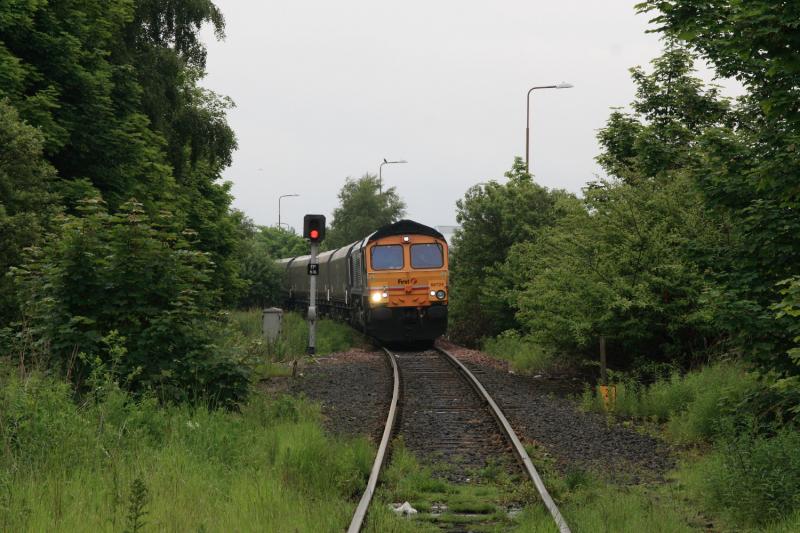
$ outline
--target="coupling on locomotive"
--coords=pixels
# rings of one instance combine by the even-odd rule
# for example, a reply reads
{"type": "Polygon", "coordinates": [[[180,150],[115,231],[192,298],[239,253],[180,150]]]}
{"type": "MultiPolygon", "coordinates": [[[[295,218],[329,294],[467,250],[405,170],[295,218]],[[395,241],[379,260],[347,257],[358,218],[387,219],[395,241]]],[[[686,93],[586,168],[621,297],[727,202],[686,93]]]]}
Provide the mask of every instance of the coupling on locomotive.
{"type": "MultiPolygon", "coordinates": [[[[321,253],[316,257],[319,265],[316,305],[319,313],[347,321],[366,334],[383,342],[432,341],[444,333],[447,327],[448,279],[448,247],[445,238],[437,230],[411,220],[402,220],[381,228],[361,240],[339,248],[321,253]]],[[[279,259],[278,264],[283,270],[283,292],[285,309],[301,309],[308,305],[310,288],[308,269],[310,255],[279,259]]]]}

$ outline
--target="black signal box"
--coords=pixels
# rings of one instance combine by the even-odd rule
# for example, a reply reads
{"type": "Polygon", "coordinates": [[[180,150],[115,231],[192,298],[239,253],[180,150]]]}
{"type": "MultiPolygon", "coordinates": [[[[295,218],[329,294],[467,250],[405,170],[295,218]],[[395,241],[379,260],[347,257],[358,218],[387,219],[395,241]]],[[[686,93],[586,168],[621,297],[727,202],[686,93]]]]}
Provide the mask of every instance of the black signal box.
{"type": "Polygon", "coordinates": [[[314,243],[318,243],[324,240],[326,228],[326,220],[324,215],[312,214],[308,214],[304,216],[304,222],[303,237],[314,243]]]}

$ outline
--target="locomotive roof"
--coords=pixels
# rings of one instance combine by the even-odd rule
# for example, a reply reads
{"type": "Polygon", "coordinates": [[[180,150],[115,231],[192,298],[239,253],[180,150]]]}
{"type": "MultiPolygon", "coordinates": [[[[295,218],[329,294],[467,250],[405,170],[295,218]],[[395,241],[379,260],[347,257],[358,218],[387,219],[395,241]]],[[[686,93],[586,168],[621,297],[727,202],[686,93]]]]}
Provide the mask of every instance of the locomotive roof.
{"type": "Polygon", "coordinates": [[[371,242],[381,238],[390,236],[416,234],[429,236],[444,240],[444,236],[440,232],[433,228],[408,219],[404,219],[397,222],[381,227],[374,233],[368,237],[367,242],[371,242]]]}

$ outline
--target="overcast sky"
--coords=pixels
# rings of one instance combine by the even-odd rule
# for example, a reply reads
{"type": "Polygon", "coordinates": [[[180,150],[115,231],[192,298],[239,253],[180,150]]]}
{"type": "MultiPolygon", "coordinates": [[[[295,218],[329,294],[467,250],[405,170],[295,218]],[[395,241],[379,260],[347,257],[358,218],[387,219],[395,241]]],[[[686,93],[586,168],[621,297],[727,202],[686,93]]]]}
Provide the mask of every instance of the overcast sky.
{"type": "Polygon", "coordinates": [[[376,172],[383,158],[408,160],[408,164],[384,166],[384,184],[395,187],[407,204],[407,217],[429,225],[455,224],[455,203],[473,183],[501,178],[516,156],[524,156],[525,96],[529,87],[566,81],[575,85],[572,89],[534,91],[531,112],[531,167],[539,184],[577,192],[600,171],[593,158],[598,154],[596,131],[604,125],[611,107],[628,105],[635,93],[627,70],[634,65],[646,65],[661,52],[658,36],[646,33],[647,16],[634,14],[634,0],[499,0],[492,2],[467,0],[345,1],[269,1],[215,0],[227,19],[227,39],[217,43],[205,31],[208,53],[206,87],[232,98],[238,107],[229,113],[229,121],[238,136],[239,148],[225,177],[233,183],[234,205],[260,224],[276,225],[278,195],[294,193],[302,195],[282,201],[282,220],[301,230],[303,213],[331,214],[345,178],[376,172]]]}

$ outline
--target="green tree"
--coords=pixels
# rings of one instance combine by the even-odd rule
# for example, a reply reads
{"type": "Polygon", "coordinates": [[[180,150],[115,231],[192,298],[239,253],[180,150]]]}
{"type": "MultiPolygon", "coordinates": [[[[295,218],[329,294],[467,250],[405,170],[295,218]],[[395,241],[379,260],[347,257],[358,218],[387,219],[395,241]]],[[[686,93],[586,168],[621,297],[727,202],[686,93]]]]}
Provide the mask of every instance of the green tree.
{"type": "Polygon", "coordinates": [[[745,85],[771,120],[787,120],[797,123],[800,119],[800,43],[798,25],[800,18],[800,6],[797,2],[766,0],[718,0],[712,3],[699,0],[647,0],[636,5],[639,12],[657,12],[652,22],[657,25],[657,31],[686,43],[710,62],[721,76],[736,78],[745,85]]]}
{"type": "Polygon", "coordinates": [[[702,196],[689,179],[677,176],[668,182],[643,181],[634,185],[618,181],[597,183],[586,189],[584,199],[564,198],[561,204],[564,215],[551,227],[544,228],[537,238],[515,245],[507,263],[527,276],[514,302],[522,328],[541,344],[562,354],[594,354],[599,335],[608,337],[616,366],[641,360],[660,360],[687,364],[704,357],[706,348],[719,340],[720,333],[715,327],[713,314],[703,296],[709,286],[698,263],[693,260],[693,248],[711,248],[721,239],[714,220],[706,211],[702,196]]]}
{"type": "Polygon", "coordinates": [[[333,217],[326,239],[326,248],[333,249],[362,239],[382,226],[398,221],[404,215],[405,203],[399,198],[394,187],[381,191],[377,176],[366,174],[358,180],[348,177],[338,196],[340,204],[333,212],[333,217]]]}
{"type": "Polygon", "coordinates": [[[797,275],[800,262],[800,156],[800,61],[798,23],[800,8],[795,2],[721,0],[712,4],[690,0],[649,1],[637,5],[640,11],[654,11],[658,31],[675,40],[684,42],[714,66],[719,75],[740,79],[748,91],[732,114],[733,121],[729,127],[710,128],[698,139],[697,148],[702,155],[691,167],[710,208],[734,221],[731,228],[741,246],[730,250],[723,268],[717,271],[723,287],[715,297],[727,328],[738,332],[740,346],[768,365],[782,367],[787,361],[784,352],[792,343],[785,315],[775,320],[771,307],[782,298],[777,283],[797,275]]]}
{"type": "Polygon", "coordinates": [[[307,241],[293,231],[290,231],[282,228],[263,226],[258,226],[252,238],[260,245],[264,247],[267,253],[272,257],[276,259],[306,255],[309,253],[309,245],[307,241]]]}
{"type": "Polygon", "coordinates": [[[555,198],[563,193],[549,191],[533,181],[521,158],[515,158],[512,169],[504,175],[509,180],[503,184],[493,181],[474,186],[457,203],[457,221],[461,225],[453,240],[453,253],[451,257],[451,334],[465,342],[473,343],[485,336],[493,335],[516,326],[513,309],[509,306],[506,295],[515,288],[515,272],[503,268],[510,249],[516,243],[531,239],[541,227],[552,223],[555,217],[555,198]]]}
{"type": "Polygon", "coordinates": [[[0,100],[0,327],[6,326],[9,322],[18,318],[17,302],[8,272],[10,268],[21,264],[23,250],[37,242],[58,210],[58,196],[52,192],[56,172],[43,158],[43,136],[37,129],[21,121],[15,109],[4,100],[0,100]]]}
{"type": "Polygon", "coordinates": [[[637,67],[631,71],[638,92],[629,112],[614,111],[598,137],[603,151],[597,158],[612,178],[589,184],[582,200],[566,195],[556,198],[553,220],[513,243],[503,263],[491,270],[513,276],[505,297],[515,311],[520,329],[540,344],[563,355],[594,353],[599,335],[607,336],[616,364],[655,359],[687,364],[705,356],[707,350],[733,335],[721,323],[718,307],[708,296],[721,290],[714,272],[730,263],[728,248],[741,246],[738,234],[730,233],[731,221],[709,209],[690,169],[706,156],[698,147],[699,141],[709,129],[725,128],[732,121],[729,101],[721,98],[716,88],[706,87],[692,75],[693,58],[687,51],[673,46],[653,63],[652,73],[637,67]]]}
{"type": "Polygon", "coordinates": [[[247,285],[238,302],[238,306],[242,308],[263,307],[281,304],[281,287],[282,273],[275,263],[277,259],[307,254],[309,250],[308,244],[303,238],[291,231],[273,227],[257,226],[241,213],[237,212],[240,230],[239,247],[237,253],[237,261],[240,266],[240,276],[247,285]]]}
{"type": "Polygon", "coordinates": [[[211,265],[209,254],[191,249],[192,233],[177,234],[170,229],[169,215],[163,213],[161,219],[151,220],[140,203],[132,201],[122,205],[118,214],[110,214],[99,197],[79,202],[79,215],[62,216],[53,232],[48,234],[41,246],[29,248],[22,266],[13,270],[16,284],[22,297],[25,331],[38,345],[39,353],[52,358],[52,363],[80,385],[99,364],[109,369],[123,385],[133,390],[151,390],[167,401],[203,400],[226,403],[239,401],[247,394],[249,372],[220,341],[225,338],[223,323],[215,314],[219,294],[209,289],[211,265]]]}
{"type": "Polygon", "coordinates": [[[124,33],[133,16],[133,4],[126,0],[113,0],[109,2],[67,0],[56,4],[41,2],[18,2],[0,9],[0,70],[7,75],[0,76],[0,96],[8,97],[24,119],[41,130],[45,139],[45,152],[62,179],[70,181],[87,178],[107,197],[112,206],[117,206],[131,195],[137,195],[147,202],[167,194],[175,186],[163,154],[163,140],[150,129],[147,117],[140,109],[141,87],[135,82],[135,70],[132,65],[116,61],[124,33]]]}
{"type": "Polygon", "coordinates": [[[173,213],[172,223],[176,229],[191,228],[197,233],[195,247],[210,254],[216,266],[212,275],[212,286],[223,290],[226,300],[234,302],[242,286],[237,275],[237,265],[231,260],[235,247],[235,221],[230,219],[230,186],[220,182],[222,170],[230,164],[236,138],[224,118],[232,102],[197,86],[204,73],[206,52],[198,34],[203,24],[210,24],[219,39],[224,35],[224,18],[211,0],[113,0],[109,2],[66,0],[62,2],[16,2],[0,9],[0,97],[7,97],[24,119],[44,133],[46,156],[59,173],[58,187],[69,210],[87,194],[86,179],[100,192],[112,211],[132,197],[138,198],[151,216],[163,210],[173,213]]]}
{"type": "Polygon", "coordinates": [[[694,71],[694,57],[685,49],[670,45],[663,55],[652,61],[653,69],[648,75],[640,66],[630,70],[632,79],[636,87],[636,98],[631,104],[632,112],[614,111],[597,137],[602,150],[597,159],[607,173],[626,182],[634,183],[639,180],[664,177],[701,159],[704,155],[694,146],[699,134],[711,127],[724,127],[734,121],[730,111],[730,102],[721,96],[717,86],[706,87],[702,81],[692,75],[694,71]]]}

